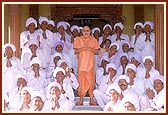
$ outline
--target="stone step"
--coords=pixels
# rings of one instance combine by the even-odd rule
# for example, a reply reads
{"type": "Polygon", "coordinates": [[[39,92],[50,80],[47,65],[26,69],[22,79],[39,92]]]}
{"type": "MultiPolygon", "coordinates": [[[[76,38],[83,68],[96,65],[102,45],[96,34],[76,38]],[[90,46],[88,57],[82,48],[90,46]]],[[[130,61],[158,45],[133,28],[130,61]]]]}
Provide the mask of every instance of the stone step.
{"type": "MultiPolygon", "coordinates": [[[[97,106],[89,105],[89,103],[90,97],[84,97],[83,100],[83,105],[81,106],[77,106],[75,105],[72,110],[73,111],[103,111],[101,107],[98,105],[97,106]]],[[[79,97],[75,97],[75,104],[80,98],[79,97]]],[[[94,99],[96,102],[95,98],[94,99]]]]}

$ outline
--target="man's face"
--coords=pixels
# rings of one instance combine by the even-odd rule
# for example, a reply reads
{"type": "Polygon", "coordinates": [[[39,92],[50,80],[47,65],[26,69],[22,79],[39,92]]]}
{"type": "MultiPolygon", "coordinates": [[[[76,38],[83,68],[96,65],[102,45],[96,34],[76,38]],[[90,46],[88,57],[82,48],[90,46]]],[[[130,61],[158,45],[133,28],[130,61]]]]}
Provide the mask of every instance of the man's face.
{"type": "Polygon", "coordinates": [[[44,103],[42,100],[43,99],[39,96],[36,96],[36,97],[32,99],[31,104],[31,105],[34,109],[36,111],[41,111],[43,107],[44,103]]]}
{"type": "Polygon", "coordinates": [[[164,85],[161,80],[157,79],[154,81],[154,85],[153,85],[155,90],[158,92],[160,92],[164,87],[164,85]]]}
{"type": "Polygon", "coordinates": [[[79,34],[79,33],[77,29],[74,29],[72,33],[72,34],[74,38],[80,35],[79,34]]]}
{"type": "Polygon", "coordinates": [[[113,89],[109,91],[109,96],[111,101],[116,101],[117,102],[119,95],[119,93],[113,89]]]}
{"type": "Polygon", "coordinates": [[[65,32],[64,26],[59,26],[61,27],[57,27],[59,28],[57,29],[60,34],[63,35],[65,32]]]}
{"type": "Polygon", "coordinates": [[[128,84],[126,80],[124,79],[120,79],[118,82],[118,84],[122,91],[124,91],[128,88],[128,84]]]}
{"type": "Polygon", "coordinates": [[[38,63],[34,63],[33,65],[32,63],[32,67],[34,71],[35,72],[39,72],[40,67],[38,63]]]}
{"type": "Polygon", "coordinates": [[[31,44],[29,47],[32,53],[36,51],[38,47],[36,44],[31,44]]]}
{"type": "Polygon", "coordinates": [[[129,64],[128,63],[128,60],[126,56],[123,56],[120,58],[120,62],[122,66],[125,65],[129,64]]]}
{"type": "Polygon", "coordinates": [[[60,89],[56,86],[53,86],[50,90],[51,97],[55,99],[56,97],[58,99],[61,93],[60,89]]]}
{"type": "Polygon", "coordinates": [[[56,75],[56,79],[58,83],[63,82],[63,81],[65,77],[65,76],[62,71],[58,71],[56,75]]]}
{"type": "Polygon", "coordinates": [[[115,30],[117,34],[121,34],[122,32],[121,28],[118,26],[117,25],[115,30]]]}
{"type": "Polygon", "coordinates": [[[91,32],[89,27],[88,26],[84,26],[82,32],[82,33],[84,37],[84,38],[88,38],[90,36],[90,32],[91,32]]]}
{"type": "Polygon", "coordinates": [[[146,59],[144,63],[145,68],[150,68],[151,69],[153,65],[152,61],[150,59],[146,59]]]}
{"type": "Polygon", "coordinates": [[[125,102],[124,105],[125,111],[136,111],[135,107],[132,103],[128,102],[125,102]]]}
{"type": "Polygon", "coordinates": [[[58,44],[55,49],[55,51],[59,52],[60,54],[63,50],[63,49],[62,45],[58,44]]]}
{"type": "Polygon", "coordinates": [[[136,73],[132,68],[128,68],[126,73],[127,77],[128,75],[131,81],[136,77],[136,73]]]}
{"type": "Polygon", "coordinates": [[[131,63],[135,65],[137,68],[140,63],[134,58],[134,57],[131,59],[131,63]]]}
{"type": "Polygon", "coordinates": [[[23,90],[21,94],[22,98],[23,102],[24,102],[29,104],[31,100],[31,96],[29,92],[26,90],[24,90],[24,92],[23,90]]]}
{"type": "Polygon", "coordinates": [[[113,55],[117,52],[117,47],[118,46],[114,45],[110,47],[109,53],[113,55]]]}
{"type": "Polygon", "coordinates": [[[68,66],[67,63],[64,62],[60,64],[60,67],[64,69],[65,71],[68,66]]]}
{"type": "Polygon", "coordinates": [[[111,30],[109,26],[107,26],[104,30],[104,34],[106,35],[110,35],[111,34],[111,30]]]}
{"type": "Polygon", "coordinates": [[[129,45],[125,43],[124,43],[122,47],[123,52],[129,52],[129,45]]]}
{"type": "Polygon", "coordinates": [[[13,52],[12,48],[8,46],[8,47],[5,48],[5,55],[9,58],[11,58],[13,56],[13,52]]]}
{"type": "Polygon", "coordinates": [[[108,69],[108,74],[109,72],[111,77],[112,75],[114,77],[115,76],[117,72],[114,68],[110,67],[108,69]]]}
{"type": "Polygon", "coordinates": [[[17,86],[20,87],[21,83],[23,87],[26,86],[27,86],[27,81],[23,78],[18,78],[17,82],[17,86]]]}
{"type": "Polygon", "coordinates": [[[34,23],[30,23],[28,27],[28,30],[31,32],[29,33],[34,33],[35,29],[35,24],[34,23]]]}
{"type": "Polygon", "coordinates": [[[46,30],[48,26],[48,23],[45,21],[43,21],[40,27],[41,27],[42,30],[46,30]]]}
{"type": "Polygon", "coordinates": [[[57,63],[61,58],[58,56],[57,55],[54,59],[55,66],[56,64],[57,66],[57,63]]]}

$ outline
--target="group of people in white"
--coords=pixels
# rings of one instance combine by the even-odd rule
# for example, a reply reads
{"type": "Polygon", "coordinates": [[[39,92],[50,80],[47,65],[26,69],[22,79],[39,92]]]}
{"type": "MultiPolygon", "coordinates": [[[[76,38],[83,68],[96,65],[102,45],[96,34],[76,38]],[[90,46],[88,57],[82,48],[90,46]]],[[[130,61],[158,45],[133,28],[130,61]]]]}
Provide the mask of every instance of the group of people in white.
{"type": "MultiPolygon", "coordinates": [[[[41,16],[38,22],[33,18],[31,17],[26,20],[26,31],[21,32],[20,37],[21,59],[14,56],[14,52],[17,50],[14,44],[8,43],[4,44],[5,57],[3,63],[4,63],[3,78],[3,92],[4,110],[7,111],[71,111],[75,105],[74,97],[75,98],[74,92],[76,92],[79,85],[77,78],[78,78],[78,66],[77,57],[74,51],[73,46],[74,39],[78,39],[78,36],[82,36],[82,27],[75,25],[70,26],[70,24],[65,21],[58,22],[56,26],[54,21],[53,21],[41,16]],[[55,27],[57,31],[53,31],[55,27]],[[39,29],[37,28],[39,23],[39,29]]],[[[96,39],[101,47],[95,57],[95,65],[96,81],[94,95],[97,104],[105,111],[160,111],[164,109],[165,96],[164,83],[164,76],[160,75],[159,71],[155,69],[155,34],[152,32],[154,28],[154,24],[149,21],[143,22],[145,23],[137,22],[134,26],[135,34],[130,37],[126,34],[123,33],[124,26],[121,22],[117,23],[113,27],[109,24],[104,25],[102,31],[98,26],[93,28],[91,32],[93,39],[96,39]]]]}

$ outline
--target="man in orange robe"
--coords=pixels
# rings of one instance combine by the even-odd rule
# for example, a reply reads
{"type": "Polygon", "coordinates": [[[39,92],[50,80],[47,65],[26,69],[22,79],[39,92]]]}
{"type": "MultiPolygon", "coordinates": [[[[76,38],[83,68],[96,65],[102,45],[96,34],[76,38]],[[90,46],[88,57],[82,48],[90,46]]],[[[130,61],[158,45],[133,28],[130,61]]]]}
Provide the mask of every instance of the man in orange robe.
{"type": "Polygon", "coordinates": [[[100,47],[96,39],[90,36],[90,34],[91,30],[90,30],[89,26],[84,26],[82,31],[83,35],[75,39],[74,44],[75,53],[76,53],[78,60],[78,81],[79,83],[78,92],[80,99],[76,104],[77,105],[83,105],[83,98],[86,94],[88,90],[88,92],[90,97],[90,101],[89,104],[92,105],[97,105],[93,98],[93,92],[95,85],[95,66],[94,68],[95,63],[94,56],[97,52],[100,47]]]}

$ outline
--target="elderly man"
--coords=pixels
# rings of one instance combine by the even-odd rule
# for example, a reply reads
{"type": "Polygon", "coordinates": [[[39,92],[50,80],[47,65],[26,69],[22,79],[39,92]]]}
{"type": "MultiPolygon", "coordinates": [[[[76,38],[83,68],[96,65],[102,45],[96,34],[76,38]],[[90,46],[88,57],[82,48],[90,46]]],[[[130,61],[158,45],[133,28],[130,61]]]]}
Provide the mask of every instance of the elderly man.
{"type": "Polygon", "coordinates": [[[135,33],[136,34],[132,35],[131,40],[131,49],[133,49],[133,52],[138,54],[141,55],[141,50],[137,47],[139,47],[139,43],[141,38],[139,37],[142,33],[143,35],[143,30],[144,26],[143,23],[139,22],[137,22],[134,26],[134,28],[133,28],[135,32],[135,33]]]}
{"type": "Polygon", "coordinates": [[[90,34],[91,32],[90,27],[88,26],[84,26],[82,31],[83,35],[76,39],[75,38],[74,45],[75,53],[76,53],[78,60],[78,83],[79,81],[78,93],[80,97],[80,100],[75,104],[78,105],[83,105],[83,98],[86,94],[88,90],[88,92],[90,97],[90,105],[97,105],[94,100],[93,97],[93,92],[95,84],[95,67],[95,62],[94,55],[99,51],[97,50],[101,47],[98,44],[97,40],[92,38],[90,34]]]}
{"type": "Polygon", "coordinates": [[[117,69],[115,64],[113,63],[109,63],[108,65],[107,63],[106,70],[108,74],[103,75],[101,79],[100,84],[98,88],[93,91],[95,92],[93,92],[96,99],[99,105],[103,110],[105,106],[110,100],[110,99],[106,94],[105,92],[108,87],[113,83],[117,81],[116,79],[116,75],[117,69]]]}
{"type": "Polygon", "coordinates": [[[119,48],[119,51],[122,51],[122,42],[126,40],[130,41],[129,40],[129,36],[128,35],[123,33],[124,26],[123,25],[120,21],[118,24],[117,22],[114,26],[114,28],[116,32],[116,34],[113,34],[111,37],[111,39],[112,43],[116,42],[119,46],[120,50],[119,48]]]}
{"type": "Polygon", "coordinates": [[[110,24],[106,24],[103,28],[103,35],[100,37],[98,42],[99,42],[100,47],[103,48],[104,44],[104,42],[106,39],[110,39],[111,41],[111,34],[110,36],[112,29],[112,28],[110,24]]]}
{"type": "Polygon", "coordinates": [[[71,38],[70,35],[68,35],[66,31],[67,27],[67,23],[64,21],[60,21],[62,22],[58,22],[57,27],[57,31],[58,32],[54,33],[54,43],[58,41],[59,41],[63,42],[64,46],[63,49],[63,53],[67,54],[68,55],[70,50],[72,46],[71,42],[71,38]]]}
{"type": "Polygon", "coordinates": [[[153,84],[154,90],[147,89],[146,92],[147,95],[149,99],[149,103],[148,108],[147,110],[152,111],[156,111],[154,110],[161,111],[163,108],[164,110],[164,103],[165,105],[164,101],[165,103],[165,97],[164,99],[166,92],[164,90],[164,76],[160,75],[157,75],[153,80],[153,84]]]}
{"type": "Polygon", "coordinates": [[[72,110],[72,102],[69,100],[64,96],[63,95],[61,92],[62,90],[62,88],[60,84],[56,82],[51,82],[50,84],[49,82],[47,93],[48,100],[45,101],[44,106],[42,110],[43,111],[68,111],[72,110]]]}
{"type": "Polygon", "coordinates": [[[17,78],[16,80],[16,75],[20,73],[21,73],[25,72],[23,71],[23,67],[21,63],[20,59],[14,56],[14,52],[16,51],[16,47],[13,44],[7,43],[4,45],[5,53],[5,57],[3,62],[4,64],[3,63],[4,68],[3,73],[5,75],[1,76],[3,77],[3,85],[4,95],[6,95],[6,102],[7,104],[8,102],[7,100],[10,99],[11,95],[12,96],[11,94],[13,90],[14,89],[16,88],[17,78]]]}
{"type": "Polygon", "coordinates": [[[43,48],[42,50],[44,59],[45,59],[47,66],[45,67],[46,69],[49,64],[50,63],[51,49],[52,48],[54,43],[53,36],[53,32],[51,32],[51,31],[47,29],[48,25],[48,19],[45,17],[40,16],[39,21],[40,27],[41,28],[37,30],[40,35],[41,40],[40,44],[43,48]]]}
{"type": "Polygon", "coordinates": [[[37,21],[33,18],[31,17],[27,19],[26,22],[26,29],[28,29],[28,30],[21,32],[20,37],[20,47],[22,51],[21,54],[21,61],[23,64],[23,56],[25,52],[30,52],[29,46],[28,45],[28,41],[31,39],[37,39],[40,43],[41,41],[41,39],[39,33],[35,30],[37,27],[37,21]]]}
{"type": "Polygon", "coordinates": [[[115,83],[117,82],[113,83],[107,88],[106,93],[110,98],[110,102],[108,102],[105,106],[104,111],[118,111],[121,103],[120,98],[121,90],[117,83],[115,83]]]}
{"type": "Polygon", "coordinates": [[[154,28],[154,26],[153,22],[149,21],[146,21],[144,24],[144,33],[139,36],[140,40],[140,44],[138,45],[141,52],[142,60],[145,56],[150,55],[155,58],[155,34],[152,32],[154,28]]]}

